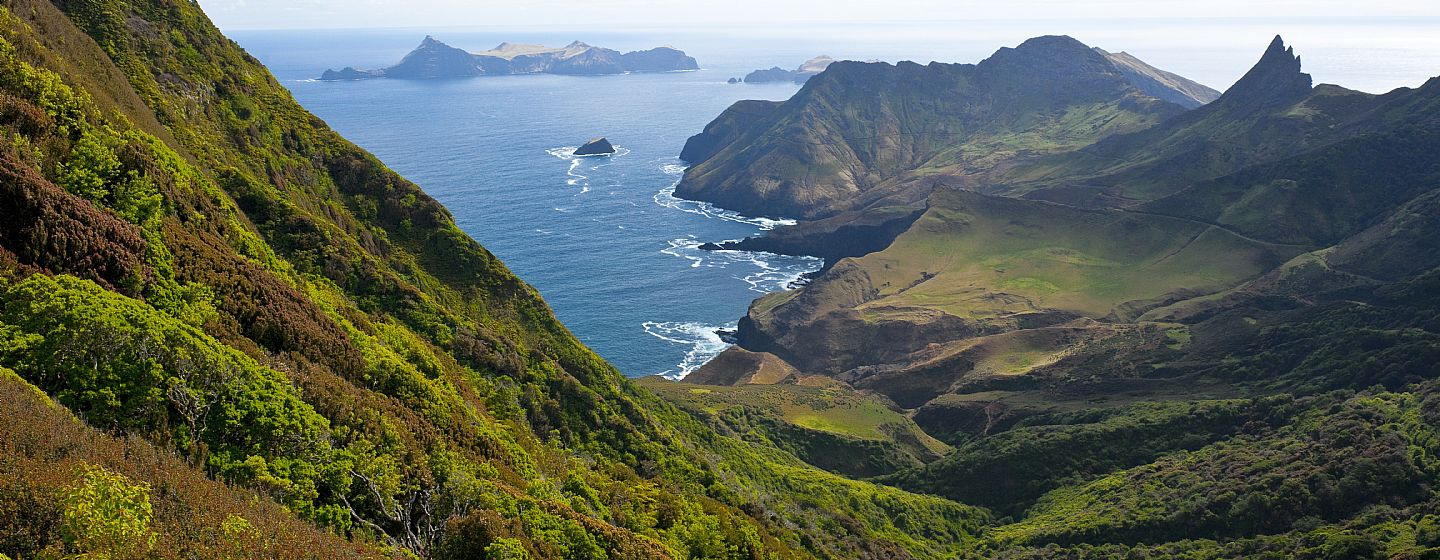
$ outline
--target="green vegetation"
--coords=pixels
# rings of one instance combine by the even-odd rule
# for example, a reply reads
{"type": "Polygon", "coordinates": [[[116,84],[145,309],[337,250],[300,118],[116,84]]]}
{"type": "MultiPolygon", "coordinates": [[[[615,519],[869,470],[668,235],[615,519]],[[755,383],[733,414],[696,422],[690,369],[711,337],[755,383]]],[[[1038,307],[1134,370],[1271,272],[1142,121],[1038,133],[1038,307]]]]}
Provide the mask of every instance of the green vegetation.
{"type": "Polygon", "coordinates": [[[571,336],[532,289],[461,232],[440,205],[301,109],[263,67],[215,30],[193,3],[17,0],[0,11],[0,270],[0,365],[24,378],[0,387],[8,418],[0,467],[0,552],[24,558],[106,547],[116,557],[301,557],[415,555],[442,558],[884,558],[951,554],[972,541],[988,514],[975,508],[844,478],[815,469],[768,442],[725,437],[629,382],[571,336]],[[95,510],[117,525],[87,523],[95,510]]]}
{"type": "Polygon", "coordinates": [[[1045,492],[1094,475],[1152,461],[1163,454],[1177,450],[1194,449],[1223,438],[1247,422],[1264,420],[1277,403],[1232,401],[1141,403],[1119,408],[1043,414],[1025,418],[1002,432],[972,441],[934,464],[882,479],[901,487],[951,497],[963,502],[987,506],[1002,514],[1021,515],[1045,492]]]}
{"type": "Polygon", "coordinates": [[[210,557],[223,558],[377,558],[390,556],[366,544],[349,542],[298,519],[280,504],[211,480],[182,459],[142,439],[110,436],[85,424],[7,368],[0,368],[0,415],[24,421],[0,423],[0,550],[14,558],[108,557],[113,559],[210,557]]]}
{"type": "Polygon", "coordinates": [[[148,484],[133,484],[124,476],[91,466],[83,469],[75,486],[69,489],[61,498],[62,511],[60,525],[60,532],[67,548],[85,554],[125,557],[144,557],[154,548],[156,538],[149,528],[152,516],[148,484]]]}
{"type": "Polygon", "coordinates": [[[878,292],[860,308],[900,308],[921,306],[968,318],[998,317],[1014,311],[1015,305],[996,297],[1000,293],[1020,298],[1029,309],[1052,309],[1103,318],[1125,302],[1156,299],[1175,291],[1213,292],[1256,276],[1291,257],[1296,250],[1256,243],[1204,224],[1153,216],[1077,209],[992,198],[961,191],[939,191],[932,198],[929,212],[885,250],[856,260],[878,292]]]}
{"type": "MultiPolygon", "coordinates": [[[[0,558],[267,558],[712,559],[1430,557],[1440,554],[1440,395],[1440,270],[1434,247],[1433,85],[1381,98],[1324,88],[1267,69],[1210,107],[1159,122],[1176,111],[1106,77],[1110,90],[1033,89],[1067,67],[1041,67],[1020,49],[997,54],[990,96],[947,96],[960,105],[939,110],[936,93],[976,86],[956,67],[930,83],[919,66],[883,67],[906,97],[876,106],[852,96],[877,66],[844,65],[800,94],[856,116],[856,127],[816,127],[813,145],[854,153],[816,153],[813,167],[780,152],[756,173],[812,172],[887,193],[933,191],[927,212],[883,252],[838,262],[807,288],[758,301],[739,336],[774,351],[747,361],[736,388],[627,381],[567,333],[534,291],[456,228],[444,208],[302,110],[262,67],[211,26],[194,3],[172,0],[12,0],[0,15],[0,362],[0,425],[0,558]],[[1075,182],[1097,182],[1128,211],[989,197],[905,180],[1004,167],[1013,192],[1073,201],[1075,182]],[[935,116],[965,107],[994,118],[973,130],[935,116]],[[1282,102],[1255,98],[1260,79],[1293,85],[1282,102]],[[870,140],[921,129],[903,150],[870,140]]],[[[709,133],[745,140],[750,126],[827,121],[819,108],[801,103],[753,105],[709,133]]],[[[1095,60],[1055,39],[1032,44],[1095,60]]],[[[714,145],[709,166],[722,170],[727,146],[714,145]]]]}
{"type": "MultiPolygon", "coordinates": [[[[960,558],[1111,559],[1158,558],[1428,558],[1440,556],[1436,382],[1440,369],[1440,251],[1435,250],[1440,213],[1435,134],[1440,122],[1440,79],[1378,97],[1327,85],[1313,88],[1293,53],[1277,39],[1249,75],[1214,103],[1136,130],[1083,137],[1039,138],[1026,156],[964,154],[969,165],[905,161],[882,171],[891,180],[836,194],[823,168],[814,171],[821,211],[846,211],[783,233],[786,242],[837,223],[864,222],[877,208],[927,192],[925,213],[885,247],[840,258],[804,287],[758,300],[740,324],[741,360],[712,361],[701,380],[755,384],[750,362],[786,371],[783,383],[826,381],[896,405],[923,430],[955,447],[941,459],[874,477],[874,481],[986,508],[995,516],[960,558]]],[[[824,137],[823,147],[844,144],[837,131],[889,126],[894,98],[864,98],[891,69],[854,66],[845,83],[816,81],[788,104],[804,105],[808,119],[770,128],[789,107],[782,106],[736,130],[709,129],[701,140],[734,139],[695,168],[697,189],[715,187],[733,175],[762,199],[813,178],[759,165],[755,175],[734,175],[756,152],[824,137]]],[[[665,393],[703,416],[740,408],[773,422],[785,411],[761,406],[792,389],[754,385],[735,392],[665,393]]],[[[863,158],[838,157],[851,169],[874,170],[863,158]]],[[[938,106],[942,92],[909,89],[938,106]]],[[[1039,118],[1041,135],[1061,134],[1039,118]]],[[[949,147],[963,154],[971,135],[949,147]]]]}
{"type": "MultiPolygon", "coordinates": [[[[1437,480],[1434,459],[1440,439],[1435,431],[1434,395],[1428,386],[1414,393],[1384,393],[1318,396],[1291,404],[1301,411],[1283,427],[1263,429],[1191,452],[1169,455],[1145,466],[1122,470],[1083,484],[1045,494],[1021,522],[991,530],[986,538],[998,545],[1041,542],[1104,542],[1118,539],[1149,542],[1196,538],[1220,539],[1237,535],[1280,534],[1297,546],[1320,527],[1360,517],[1422,521],[1435,505],[1429,487],[1437,480]]],[[[1365,531],[1343,550],[1356,556],[1341,556],[1332,551],[1319,557],[1375,557],[1396,545],[1419,553],[1412,534],[1365,531]]]]}
{"type": "Polygon", "coordinates": [[[775,445],[814,465],[845,475],[863,477],[889,473],[901,468],[920,466],[947,453],[950,448],[918,428],[912,420],[877,401],[840,386],[818,387],[783,385],[704,386],[648,378],[641,381],[641,385],[707,421],[719,431],[746,439],[775,445]]]}

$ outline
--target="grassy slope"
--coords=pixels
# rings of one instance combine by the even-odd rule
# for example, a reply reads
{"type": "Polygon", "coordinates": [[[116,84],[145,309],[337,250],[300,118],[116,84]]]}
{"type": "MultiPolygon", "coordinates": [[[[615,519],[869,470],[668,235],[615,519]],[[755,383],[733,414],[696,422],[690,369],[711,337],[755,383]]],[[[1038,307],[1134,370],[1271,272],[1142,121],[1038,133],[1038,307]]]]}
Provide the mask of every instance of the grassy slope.
{"type": "Polygon", "coordinates": [[[889,473],[902,468],[920,466],[949,452],[948,446],[924,433],[907,417],[876,401],[839,386],[824,387],[793,385],[706,386],[648,379],[641,383],[667,400],[704,419],[719,429],[745,437],[772,441],[810,463],[849,476],[863,477],[889,473]]]}
{"type": "Polygon", "coordinates": [[[530,288],[456,228],[440,205],[302,110],[260,64],[226,39],[189,2],[64,2],[16,0],[3,13],[5,202],[16,221],[0,228],[4,316],[0,320],[0,364],[9,365],[98,428],[144,437],[181,455],[206,474],[286,504],[297,516],[351,539],[439,556],[472,556],[490,546],[523,549],[533,557],[927,557],[960,547],[984,513],[944,500],[917,496],[824,474],[773,448],[722,438],[629,382],[572,338],[530,288]]]}
{"type": "Polygon", "coordinates": [[[926,307],[969,318],[995,317],[1014,312],[1016,303],[995,306],[997,294],[1023,297],[1025,310],[1053,309],[1102,318],[1127,301],[1155,299],[1178,289],[1209,293],[1261,274],[1297,251],[1257,243],[1212,226],[1165,217],[1082,210],[1044,204],[989,198],[962,191],[940,191],[932,198],[929,213],[885,250],[855,260],[877,287],[877,294],[860,308],[926,307]]]}
{"type": "Polygon", "coordinates": [[[1052,362],[1078,341],[1117,335],[1115,327],[1069,322],[1082,318],[1130,320],[1152,307],[1230,288],[1258,276],[1306,248],[1261,243],[1203,223],[1167,217],[1106,210],[1085,210],[1041,202],[991,197],[967,191],[941,189],[932,195],[928,212],[884,250],[842,262],[809,286],[793,293],[767,296],[753,304],[742,335],[773,342],[781,354],[803,370],[839,373],[862,365],[939,362],[966,351],[971,368],[1012,376],[1052,362]],[[888,344],[875,349],[854,332],[867,332],[888,344]],[[1004,335],[1010,331],[1051,327],[1059,330],[1035,331],[1033,336],[1004,335]],[[930,345],[957,342],[943,349],[930,345]]]}

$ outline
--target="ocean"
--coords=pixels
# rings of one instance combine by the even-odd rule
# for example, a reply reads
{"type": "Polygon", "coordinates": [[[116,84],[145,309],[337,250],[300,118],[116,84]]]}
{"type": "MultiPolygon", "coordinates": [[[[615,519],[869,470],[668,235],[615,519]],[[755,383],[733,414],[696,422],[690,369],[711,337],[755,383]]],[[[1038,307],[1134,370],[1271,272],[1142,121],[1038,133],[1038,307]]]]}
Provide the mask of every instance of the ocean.
{"type": "Polygon", "coordinates": [[[1156,66],[1223,90],[1253,64],[1275,33],[1284,34],[1319,83],[1329,82],[1372,93],[1421,84],[1440,70],[1440,20],[1301,20],[1190,20],[945,22],[832,25],[799,29],[760,25],[738,30],[701,28],[555,31],[529,29],[227,30],[227,34],[267,65],[302,105],[445,204],[459,225],[540,292],[559,317],[581,340],[627,375],[682,377],[727,347],[715,330],[733,327],[754,298],[785,287],[821,265],[817,259],[752,253],[700,251],[699,244],[753,236],[778,224],[675,198],[670,194],[684,167],[677,157],[685,141],[732,103],[742,99],[785,100],[799,88],[792,84],[726,84],[726,79],[773,66],[792,68],[820,53],[855,60],[977,62],[1001,46],[1013,46],[1031,36],[1063,33],[1109,51],[1127,51],[1156,66]],[[312,80],[327,68],[389,66],[428,35],[474,52],[504,41],[563,45],[575,40],[624,51],[670,44],[699,59],[701,71],[589,77],[540,75],[482,77],[461,80],[322,82],[312,80]],[[573,157],[574,148],[603,134],[619,149],[609,157],[573,157]]]}

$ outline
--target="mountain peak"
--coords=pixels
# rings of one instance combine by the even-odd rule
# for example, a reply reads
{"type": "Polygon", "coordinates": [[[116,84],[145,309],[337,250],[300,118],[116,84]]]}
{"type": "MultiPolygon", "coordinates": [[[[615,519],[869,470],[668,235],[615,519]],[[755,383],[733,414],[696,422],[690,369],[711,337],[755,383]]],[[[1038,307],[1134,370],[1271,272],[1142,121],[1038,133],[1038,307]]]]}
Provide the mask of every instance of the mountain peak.
{"type": "Polygon", "coordinates": [[[1278,33],[1267,48],[1267,53],[1283,51],[1293,54],[1293,47],[1287,49],[1282,36],[1278,33]]]}
{"type": "Polygon", "coordinates": [[[1014,48],[1002,48],[975,66],[981,75],[993,76],[1012,87],[1018,88],[1026,95],[1039,95],[1050,100],[1087,94],[1110,89],[1118,83],[1112,65],[1102,56],[1083,43],[1069,36],[1051,35],[1028,39],[1014,48]],[[1056,93],[1058,97],[1042,92],[1056,93]]]}
{"type": "Polygon", "coordinates": [[[1016,51],[1024,52],[1058,54],[1059,53],[1078,53],[1090,51],[1090,47],[1068,35],[1047,35],[1032,38],[1025,41],[1015,48],[1016,51]]]}
{"type": "Polygon", "coordinates": [[[1014,48],[1001,48],[989,58],[981,62],[980,66],[995,70],[1031,72],[1085,72],[1088,66],[1103,59],[1083,43],[1069,36],[1057,35],[1030,38],[1014,48]]]}
{"type": "Polygon", "coordinates": [[[1308,94],[1313,86],[1311,75],[1301,72],[1301,58],[1295,55],[1293,47],[1286,47],[1282,36],[1276,35],[1256,65],[1239,80],[1221,97],[1221,101],[1231,104],[1242,104],[1263,107],[1284,105],[1308,94]]]}
{"type": "Polygon", "coordinates": [[[426,35],[425,37],[417,48],[449,48],[449,45],[436,39],[430,35],[426,35]]]}

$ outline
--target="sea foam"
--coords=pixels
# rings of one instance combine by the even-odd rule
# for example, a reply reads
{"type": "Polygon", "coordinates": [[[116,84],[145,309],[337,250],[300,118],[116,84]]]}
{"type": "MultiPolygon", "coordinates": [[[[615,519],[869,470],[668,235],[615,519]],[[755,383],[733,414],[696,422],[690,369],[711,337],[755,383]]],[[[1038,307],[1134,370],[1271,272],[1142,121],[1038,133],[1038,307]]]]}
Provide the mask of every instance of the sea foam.
{"type": "MultiPolygon", "coordinates": [[[[706,268],[737,269],[735,278],[746,283],[749,290],[761,294],[788,289],[805,276],[819,270],[824,260],[813,257],[798,257],[751,251],[701,249],[703,242],[693,235],[668,240],[661,253],[689,260],[689,268],[706,268]]],[[[736,324],[712,325],[689,322],[650,322],[643,323],[646,332],[667,342],[690,347],[676,367],[658,374],[671,379],[682,379],[731,345],[718,336],[717,329],[734,329],[736,324]]],[[[661,206],[710,218],[751,225],[759,232],[783,225],[793,225],[795,221],[749,217],[702,202],[681,199],[673,195],[686,166],[678,163],[666,163],[659,166],[662,173],[676,178],[671,184],[654,195],[654,201],[661,206]]]]}
{"type": "Polygon", "coordinates": [[[661,169],[666,175],[677,176],[672,183],[655,194],[653,198],[657,205],[711,218],[752,225],[766,232],[780,226],[793,225],[797,222],[792,219],[775,219],[759,217],[749,217],[733,211],[720,208],[708,202],[695,201],[678,198],[674,194],[680,181],[679,176],[683,174],[687,166],[675,163],[661,165],[661,169]]]}
{"type": "Polygon", "coordinates": [[[728,348],[730,344],[721,339],[717,331],[721,329],[735,329],[736,323],[724,325],[708,325],[691,322],[650,322],[643,323],[644,332],[661,339],[679,345],[690,347],[676,367],[657,374],[675,380],[682,379],[728,348]]]}
{"type": "Polygon", "coordinates": [[[577,171],[587,163],[595,163],[587,168],[591,172],[611,164],[611,158],[621,157],[630,153],[629,149],[617,146],[615,152],[611,154],[580,156],[575,156],[576,146],[566,146],[544,150],[551,156],[570,162],[570,165],[566,173],[569,178],[565,181],[567,186],[577,186],[581,187],[576,195],[591,192],[590,177],[577,171]]]}

